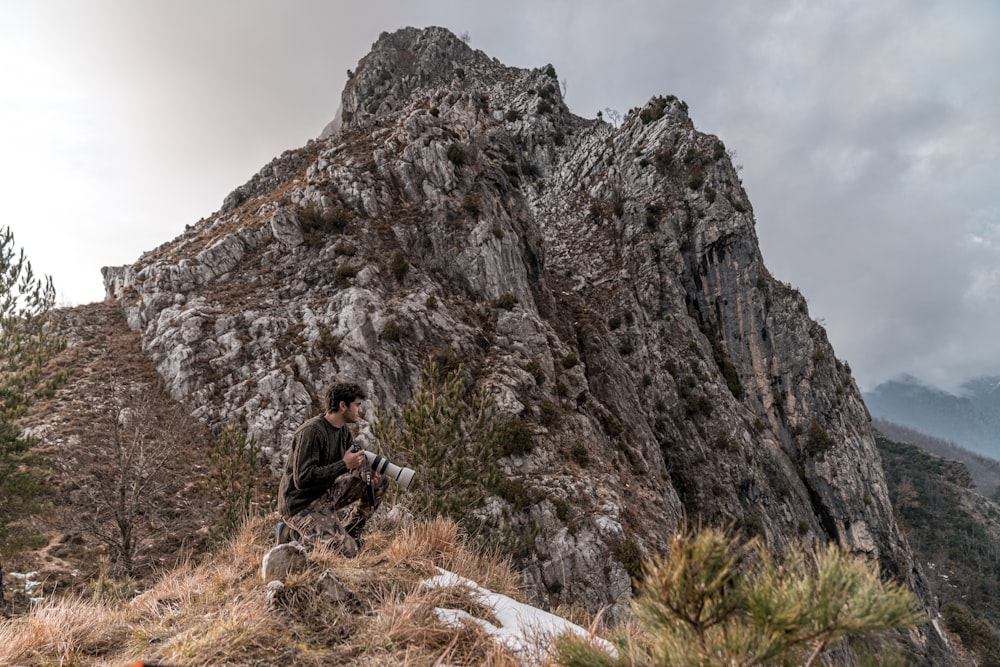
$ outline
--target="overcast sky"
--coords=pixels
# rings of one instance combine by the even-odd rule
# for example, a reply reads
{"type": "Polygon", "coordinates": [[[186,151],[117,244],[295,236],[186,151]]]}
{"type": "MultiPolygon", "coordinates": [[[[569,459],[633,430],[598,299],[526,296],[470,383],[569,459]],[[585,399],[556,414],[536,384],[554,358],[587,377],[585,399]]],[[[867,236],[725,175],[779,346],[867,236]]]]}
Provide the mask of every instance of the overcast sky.
{"type": "Polygon", "coordinates": [[[63,306],[103,300],[101,266],[128,264],[219,208],[226,195],[279,153],[313,139],[335,115],[346,76],[384,30],[439,25],[469,36],[471,45],[509,65],[530,68],[552,63],[567,87],[566,102],[575,114],[589,118],[605,107],[624,112],[658,94],[673,94],[687,101],[696,128],[719,136],[735,154],[754,209],[765,262],[775,276],[800,290],[864,390],[905,371],[948,390],[971,375],[1000,374],[1000,4],[994,0],[762,0],[476,1],[190,0],[0,0],[0,226],[9,225],[38,273],[53,276],[63,306]]]}

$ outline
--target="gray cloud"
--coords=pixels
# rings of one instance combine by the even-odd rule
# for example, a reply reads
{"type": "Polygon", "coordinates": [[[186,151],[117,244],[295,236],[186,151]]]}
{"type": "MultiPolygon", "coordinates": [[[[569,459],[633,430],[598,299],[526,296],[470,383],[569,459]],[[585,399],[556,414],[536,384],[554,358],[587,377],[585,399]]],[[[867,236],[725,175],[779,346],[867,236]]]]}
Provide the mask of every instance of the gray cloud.
{"type": "MultiPolygon", "coordinates": [[[[719,135],[735,155],[754,208],[765,261],[775,276],[799,288],[864,387],[906,371],[948,388],[975,373],[1000,373],[1000,352],[993,342],[1000,327],[1000,203],[995,182],[1000,160],[1000,6],[990,0],[885,0],[877,3],[772,1],[763,3],[554,0],[546,2],[467,3],[456,0],[336,2],[322,0],[140,3],[123,0],[51,1],[0,10],[0,45],[29,54],[56,84],[79,90],[86,104],[65,113],[45,102],[46,123],[66,121],[57,134],[75,137],[72,156],[64,149],[41,157],[79,204],[58,214],[68,252],[52,261],[53,242],[28,247],[37,269],[88,287],[86,299],[99,298],[99,265],[129,262],[218,207],[224,196],[274,156],[317,135],[335,113],[346,76],[382,31],[409,25],[440,25],[471,36],[471,45],[511,66],[532,67],[552,63],[567,86],[567,102],[577,114],[590,117],[607,106],[623,112],[661,93],[686,99],[698,129],[719,135]],[[86,281],[63,271],[84,265],[86,281]]],[[[15,211],[11,223],[19,240],[33,234],[15,211]]],[[[31,94],[23,81],[2,79],[2,88],[31,94]]]]}

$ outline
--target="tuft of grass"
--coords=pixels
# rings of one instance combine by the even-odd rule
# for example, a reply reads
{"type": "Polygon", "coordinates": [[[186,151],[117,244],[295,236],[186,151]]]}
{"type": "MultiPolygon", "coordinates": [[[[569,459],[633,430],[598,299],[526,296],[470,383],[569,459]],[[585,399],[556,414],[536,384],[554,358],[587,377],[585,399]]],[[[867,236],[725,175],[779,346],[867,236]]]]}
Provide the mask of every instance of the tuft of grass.
{"type": "Polygon", "coordinates": [[[522,585],[521,579],[513,570],[509,557],[502,557],[496,553],[477,553],[467,548],[465,539],[457,523],[449,519],[438,517],[429,521],[418,523],[397,533],[388,540],[383,553],[390,567],[416,568],[434,574],[433,568],[440,567],[477,582],[494,592],[517,598],[522,585]]]}
{"type": "Polygon", "coordinates": [[[29,616],[0,624],[0,664],[9,665],[48,664],[81,664],[86,656],[105,655],[112,651],[127,638],[129,632],[126,623],[127,616],[121,611],[105,605],[88,601],[80,597],[49,601],[34,610],[29,616]]]}

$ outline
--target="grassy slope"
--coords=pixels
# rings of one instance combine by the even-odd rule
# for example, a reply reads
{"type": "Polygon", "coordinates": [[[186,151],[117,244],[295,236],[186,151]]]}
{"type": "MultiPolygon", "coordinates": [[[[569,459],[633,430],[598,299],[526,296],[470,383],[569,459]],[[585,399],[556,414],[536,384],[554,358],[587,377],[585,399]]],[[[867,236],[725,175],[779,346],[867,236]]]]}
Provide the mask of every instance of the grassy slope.
{"type": "MultiPolygon", "coordinates": [[[[154,366],[143,356],[139,335],[129,330],[115,302],[101,302],[58,311],[60,326],[70,345],[46,364],[44,382],[58,373],[66,377],[52,396],[36,400],[20,425],[36,439],[32,452],[41,459],[50,506],[42,515],[22,520],[19,530],[42,541],[39,549],[9,549],[0,544],[6,572],[38,572],[43,582],[42,596],[76,589],[99,575],[101,560],[109,555],[107,549],[87,528],[89,520],[95,518],[100,510],[79,488],[97,468],[94,457],[83,452],[107,451],[108,433],[105,409],[109,385],[143,386],[143,395],[156,408],[154,418],[164,417],[182,407],[169,396],[154,366]],[[75,474],[70,476],[61,464],[68,464],[75,474]]],[[[220,500],[205,478],[210,470],[208,452],[215,436],[200,422],[185,421],[183,442],[195,441],[161,471],[170,483],[160,492],[143,497],[144,513],[135,526],[140,543],[136,556],[141,563],[137,575],[143,577],[157,567],[161,569],[207,549],[220,500]]],[[[14,613],[23,612],[23,601],[14,600],[14,613]]]]}
{"type": "Polygon", "coordinates": [[[315,563],[308,572],[288,577],[285,589],[270,601],[260,573],[262,557],[270,547],[270,522],[255,519],[212,558],[168,572],[149,589],[131,600],[100,601],[79,596],[48,601],[31,613],[0,624],[0,665],[121,665],[145,658],[173,665],[304,665],[359,664],[427,665],[440,664],[515,665],[517,661],[477,628],[451,629],[437,622],[433,608],[441,606],[483,612],[469,596],[457,589],[428,589],[419,583],[442,567],[496,591],[516,598],[520,581],[504,561],[475,555],[463,546],[454,523],[441,520],[417,525],[394,535],[375,530],[357,559],[350,560],[317,549],[312,555],[315,563]],[[313,583],[323,569],[330,569],[357,595],[358,604],[340,605],[319,595],[313,583]]]}

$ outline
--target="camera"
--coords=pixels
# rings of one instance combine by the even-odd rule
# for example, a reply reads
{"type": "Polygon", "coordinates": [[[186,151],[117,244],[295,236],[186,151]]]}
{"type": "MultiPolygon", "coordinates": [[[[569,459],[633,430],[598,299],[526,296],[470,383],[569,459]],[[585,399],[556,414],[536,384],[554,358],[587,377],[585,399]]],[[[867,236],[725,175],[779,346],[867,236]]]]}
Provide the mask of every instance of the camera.
{"type": "Polygon", "coordinates": [[[404,489],[408,488],[415,474],[413,469],[396,465],[384,457],[363,449],[356,442],[351,451],[363,451],[366,459],[366,467],[363,475],[367,474],[369,476],[363,478],[369,485],[371,482],[370,476],[372,471],[380,475],[385,475],[397,483],[404,489]]]}

